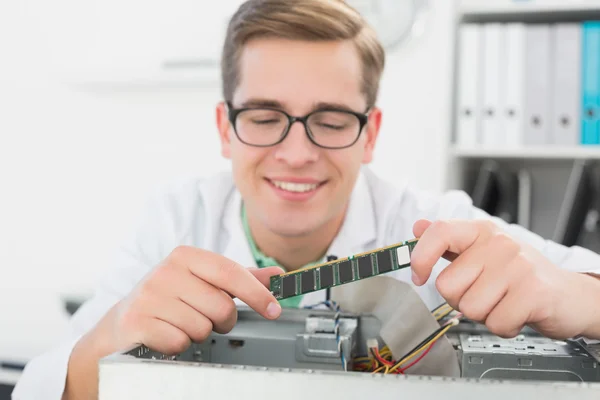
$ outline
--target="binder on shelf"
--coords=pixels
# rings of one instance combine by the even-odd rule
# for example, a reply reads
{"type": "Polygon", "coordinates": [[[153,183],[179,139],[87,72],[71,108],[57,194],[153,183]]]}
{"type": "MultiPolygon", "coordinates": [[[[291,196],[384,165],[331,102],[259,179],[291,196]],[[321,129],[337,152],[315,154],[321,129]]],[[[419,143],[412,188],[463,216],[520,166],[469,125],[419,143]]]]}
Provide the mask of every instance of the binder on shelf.
{"type": "Polygon", "coordinates": [[[582,42],[582,78],[581,82],[582,94],[581,135],[580,144],[587,145],[600,144],[600,133],[598,123],[600,89],[600,81],[599,77],[600,65],[600,21],[587,21],[583,23],[582,42]]]}
{"type": "Polygon", "coordinates": [[[530,229],[531,221],[532,192],[532,182],[531,173],[525,169],[521,169],[518,173],[517,178],[518,176],[518,216],[517,223],[526,229],[530,229]]]}
{"type": "Polygon", "coordinates": [[[482,35],[483,39],[482,48],[482,64],[483,68],[482,87],[482,106],[480,109],[482,124],[481,125],[481,143],[483,147],[490,148],[505,145],[505,137],[502,114],[506,81],[505,83],[506,72],[504,67],[505,53],[505,29],[503,24],[497,23],[488,23],[483,25],[482,35]]]}
{"type": "Polygon", "coordinates": [[[462,24],[459,29],[458,87],[457,106],[456,112],[457,130],[456,140],[459,147],[469,148],[478,145],[479,141],[479,133],[481,124],[480,111],[480,87],[481,67],[480,63],[481,47],[481,25],[477,24],[462,24]]]}
{"type": "Polygon", "coordinates": [[[519,220],[519,194],[520,184],[517,174],[507,170],[502,170],[498,163],[493,160],[487,160],[482,163],[471,194],[473,205],[478,208],[509,223],[517,223],[519,220]]]}
{"type": "Polygon", "coordinates": [[[572,246],[577,244],[580,236],[584,229],[586,219],[594,201],[595,193],[592,176],[592,164],[586,160],[575,160],[568,182],[564,199],[560,207],[557,223],[553,237],[553,240],[566,246],[572,246]]]}
{"type": "Polygon", "coordinates": [[[525,53],[526,25],[523,23],[510,23],[506,24],[505,41],[506,62],[503,65],[506,72],[506,83],[503,118],[503,123],[505,131],[505,142],[507,147],[515,148],[522,146],[523,142],[524,120],[524,96],[525,74],[525,53]]]}
{"type": "Polygon", "coordinates": [[[580,143],[581,89],[582,29],[580,23],[560,23],[553,26],[551,31],[552,55],[552,82],[551,137],[551,144],[575,146],[580,143]]]}
{"type": "Polygon", "coordinates": [[[491,215],[495,215],[500,201],[499,174],[499,166],[497,162],[493,160],[485,160],[481,166],[474,185],[471,195],[472,201],[474,206],[486,212],[491,215]]]}
{"type": "Polygon", "coordinates": [[[506,170],[501,172],[499,181],[500,195],[500,201],[496,213],[497,216],[506,222],[512,224],[518,223],[519,219],[519,184],[518,175],[511,171],[506,170]]]}
{"type": "Polygon", "coordinates": [[[526,26],[526,41],[525,64],[526,71],[524,112],[525,124],[523,141],[525,145],[547,145],[549,141],[550,113],[550,99],[552,94],[550,88],[550,70],[551,66],[550,37],[551,28],[549,24],[532,24],[526,26]]]}

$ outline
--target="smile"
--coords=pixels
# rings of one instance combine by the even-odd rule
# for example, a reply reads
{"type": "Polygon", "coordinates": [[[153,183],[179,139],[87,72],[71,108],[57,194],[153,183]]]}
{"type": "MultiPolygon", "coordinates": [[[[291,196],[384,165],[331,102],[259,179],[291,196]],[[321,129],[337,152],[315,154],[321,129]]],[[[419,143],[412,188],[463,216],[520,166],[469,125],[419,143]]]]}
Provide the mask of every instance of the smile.
{"type": "Polygon", "coordinates": [[[319,185],[319,183],[299,183],[293,182],[277,181],[271,180],[270,182],[275,186],[280,189],[296,193],[303,193],[315,190],[319,185]]]}
{"type": "Polygon", "coordinates": [[[265,179],[278,197],[283,200],[297,202],[304,202],[309,200],[318,194],[327,182],[328,181],[319,181],[315,179],[299,178],[285,178],[281,178],[265,179]]]}

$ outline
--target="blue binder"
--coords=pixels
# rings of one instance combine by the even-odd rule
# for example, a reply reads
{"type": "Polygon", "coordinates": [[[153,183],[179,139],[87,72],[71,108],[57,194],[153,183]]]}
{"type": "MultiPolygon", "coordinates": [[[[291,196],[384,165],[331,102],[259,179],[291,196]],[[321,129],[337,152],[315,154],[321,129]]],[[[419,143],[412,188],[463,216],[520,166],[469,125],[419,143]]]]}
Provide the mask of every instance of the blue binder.
{"type": "Polygon", "coordinates": [[[600,144],[599,116],[600,108],[600,21],[587,21],[582,24],[582,83],[582,112],[581,135],[581,145],[587,145],[600,144]]]}

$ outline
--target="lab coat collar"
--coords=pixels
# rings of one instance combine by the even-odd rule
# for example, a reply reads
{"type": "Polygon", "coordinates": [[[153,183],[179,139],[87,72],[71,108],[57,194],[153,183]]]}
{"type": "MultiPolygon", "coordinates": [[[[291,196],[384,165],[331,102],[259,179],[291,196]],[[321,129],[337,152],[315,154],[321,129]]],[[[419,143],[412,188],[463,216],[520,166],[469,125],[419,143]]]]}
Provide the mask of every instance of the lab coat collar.
{"type": "MultiPolygon", "coordinates": [[[[341,258],[368,250],[375,245],[376,235],[376,222],[372,196],[367,177],[362,171],[358,177],[350,199],[348,209],[342,227],[328,250],[327,255],[334,255],[341,258]]],[[[242,198],[238,190],[234,188],[226,206],[223,222],[223,227],[227,242],[223,250],[223,255],[246,267],[257,267],[245,235],[241,219],[242,198]]]]}

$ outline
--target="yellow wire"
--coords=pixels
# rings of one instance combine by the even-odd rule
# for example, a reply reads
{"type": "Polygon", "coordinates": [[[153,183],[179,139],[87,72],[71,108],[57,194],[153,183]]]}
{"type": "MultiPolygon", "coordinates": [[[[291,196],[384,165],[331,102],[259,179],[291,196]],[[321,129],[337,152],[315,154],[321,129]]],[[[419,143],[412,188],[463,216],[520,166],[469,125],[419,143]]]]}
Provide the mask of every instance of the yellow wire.
{"type": "Polygon", "coordinates": [[[432,314],[435,317],[439,316],[439,315],[444,313],[444,312],[448,311],[448,309],[452,310],[451,306],[447,303],[441,307],[432,314]]]}
{"type": "Polygon", "coordinates": [[[409,355],[392,367],[388,372],[391,373],[398,369],[401,366],[412,359],[424,349],[425,349],[436,341],[442,336],[453,326],[458,322],[458,320],[454,320],[450,323],[432,339],[428,342],[423,345],[418,349],[414,352],[409,355]]]}
{"type": "Polygon", "coordinates": [[[379,372],[385,368],[385,366],[382,366],[376,369],[376,370],[372,372],[374,374],[379,372]]]}
{"type": "Polygon", "coordinates": [[[448,303],[445,303],[433,312],[434,315],[440,312],[440,310],[442,310],[450,306],[448,303]]]}
{"type": "MultiPolygon", "coordinates": [[[[409,361],[422,351],[431,345],[447,332],[452,326],[458,324],[458,319],[450,321],[447,326],[437,335],[414,352],[410,354],[392,367],[385,365],[378,365],[380,364],[375,357],[369,356],[363,356],[355,358],[354,361],[363,365],[370,369],[376,368],[372,373],[380,372],[385,369],[385,374],[393,372],[402,365],[409,361]]],[[[438,321],[453,312],[454,310],[450,305],[446,303],[433,313],[433,315],[438,321]]],[[[386,345],[379,351],[379,355],[385,360],[392,361],[390,358],[394,356],[388,346],[386,345]]]]}
{"type": "Polygon", "coordinates": [[[437,319],[438,321],[445,317],[454,311],[451,307],[450,309],[444,312],[436,317],[436,321],[437,319]]]}

